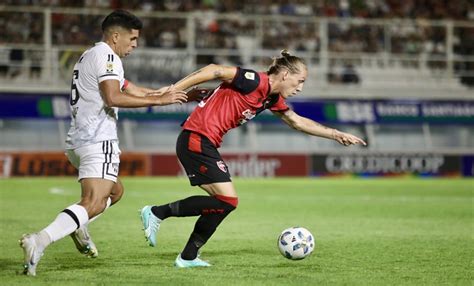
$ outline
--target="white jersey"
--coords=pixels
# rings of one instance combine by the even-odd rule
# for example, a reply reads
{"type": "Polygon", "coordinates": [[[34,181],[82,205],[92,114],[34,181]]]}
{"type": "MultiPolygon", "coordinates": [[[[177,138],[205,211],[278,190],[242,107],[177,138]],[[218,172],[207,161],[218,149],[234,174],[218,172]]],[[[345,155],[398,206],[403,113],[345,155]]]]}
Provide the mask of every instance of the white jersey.
{"type": "Polygon", "coordinates": [[[108,140],[118,140],[117,130],[118,108],[106,106],[100,93],[99,83],[105,80],[118,80],[122,89],[124,82],[124,72],[121,59],[106,42],[99,42],[93,47],[84,52],[74,67],[71,89],[70,105],[71,109],[71,124],[66,141],[66,149],[74,149],[82,146],[89,145],[108,140]]]}

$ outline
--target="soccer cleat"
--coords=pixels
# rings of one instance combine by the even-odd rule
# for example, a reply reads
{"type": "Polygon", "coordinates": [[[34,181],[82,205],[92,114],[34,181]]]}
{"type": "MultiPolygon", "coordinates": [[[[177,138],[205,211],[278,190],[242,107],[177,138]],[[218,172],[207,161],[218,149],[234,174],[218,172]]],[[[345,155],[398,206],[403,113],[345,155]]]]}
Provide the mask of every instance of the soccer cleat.
{"type": "Polygon", "coordinates": [[[143,207],[140,213],[141,218],[143,225],[143,229],[145,233],[145,237],[147,241],[148,241],[150,246],[155,247],[156,245],[156,234],[160,228],[160,224],[162,220],[158,218],[153,214],[151,210],[151,206],[146,206],[144,207],[143,207]]]}
{"type": "Polygon", "coordinates": [[[23,249],[24,253],[24,265],[23,274],[31,276],[36,276],[36,268],[38,263],[40,259],[43,254],[43,252],[39,250],[38,246],[35,239],[35,234],[27,234],[22,236],[22,237],[19,241],[20,245],[23,249]]]}
{"type": "Polygon", "coordinates": [[[181,258],[181,254],[179,254],[176,259],[174,265],[179,268],[183,268],[202,267],[209,267],[212,265],[207,262],[202,260],[198,257],[197,257],[193,260],[185,260],[181,258]]]}
{"type": "Polygon", "coordinates": [[[87,256],[87,257],[94,258],[98,257],[98,251],[88,232],[87,226],[82,226],[70,235],[74,242],[79,252],[87,256]]]}

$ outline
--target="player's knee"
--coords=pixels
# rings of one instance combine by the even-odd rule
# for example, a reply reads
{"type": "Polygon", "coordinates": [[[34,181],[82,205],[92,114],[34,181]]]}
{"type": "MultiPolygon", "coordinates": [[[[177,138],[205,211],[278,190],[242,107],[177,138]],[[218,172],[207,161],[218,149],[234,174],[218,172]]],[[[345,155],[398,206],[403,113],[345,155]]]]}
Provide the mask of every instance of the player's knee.
{"type": "Polygon", "coordinates": [[[236,209],[238,205],[238,197],[233,197],[218,195],[214,196],[219,200],[224,203],[224,207],[228,213],[236,209]]]}
{"type": "Polygon", "coordinates": [[[116,184],[114,186],[110,195],[111,201],[111,205],[113,205],[119,201],[122,197],[124,192],[124,188],[120,180],[118,180],[116,184]]]}
{"type": "Polygon", "coordinates": [[[111,201],[111,205],[113,205],[119,201],[122,197],[123,196],[123,192],[119,192],[121,193],[114,193],[110,195],[111,201]]]}

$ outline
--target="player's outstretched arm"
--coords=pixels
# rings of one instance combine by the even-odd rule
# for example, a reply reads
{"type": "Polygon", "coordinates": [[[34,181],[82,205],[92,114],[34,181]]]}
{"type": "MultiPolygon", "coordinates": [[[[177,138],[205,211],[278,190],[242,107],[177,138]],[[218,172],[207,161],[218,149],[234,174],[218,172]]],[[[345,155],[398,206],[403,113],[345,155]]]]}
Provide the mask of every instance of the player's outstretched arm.
{"type": "Polygon", "coordinates": [[[332,139],[336,140],[339,143],[345,146],[347,146],[355,144],[360,144],[366,146],[367,144],[365,141],[358,137],[354,135],[348,133],[342,132],[336,129],[333,129],[333,132],[332,139]]]}
{"type": "MultiPolygon", "coordinates": [[[[187,101],[183,100],[182,92],[176,92],[176,89],[172,86],[166,86],[159,89],[152,89],[140,86],[137,85],[127,80],[126,86],[123,91],[131,95],[140,97],[151,96],[160,97],[160,102],[156,105],[165,105],[177,103],[181,104],[182,103],[187,101]]],[[[185,97],[188,97],[187,93],[185,97]]]]}
{"type": "Polygon", "coordinates": [[[136,96],[143,97],[152,92],[155,91],[155,90],[137,85],[130,81],[126,80],[126,82],[123,89],[123,92],[125,92],[128,94],[136,96]]]}
{"type": "Polygon", "coordinates": [[[236,67],[227,66],[211,64],[203,68],[190,74],[176,83],[174,85],[177,90],[185,90],[193,86],[209,81],[214,80],[218,80],[230,82],[234,77],[237,71],[236,67]]]}
{"type": "Polygon", "coordinates": [[[336,141],[345,146],[357,144],[367,145],[366,142],[354,135],[347,133],[339,131],[335,129],[324,126],[310,119],[301,116],[297,114],[291,110],[284,112],[274,112],[274,114],[282,119],[286,124],[295,129],[310,135],[331,139],[336,141]]]}
{"type": "Polygon", "coordinates": [[[159,97],[161,102],[157,105],[167,105],[177,103],[181,104],[188,101],[188,95],[183,91],[178,91],[174,85],[168,86],[158,89],[159,90],[154,90],[146,94],[146,96],[152,96],[159,97]]]}
{"type": "Polygon", "coordinates": [[[166,105],[176,103],[184,103],[187,99],[186,93],[182,91],[177,90],[171,86],[172,87],[167,87],[163,90],[161,89],[147,93],[146,96],[137,96],[121,91],[119,85],[119,81],[115,80],[106,80],[99,83],[101,94],[106,105],[110,107],[127,107],[131,108],[136,107],[142,107],[158,105],[166,105]]]}

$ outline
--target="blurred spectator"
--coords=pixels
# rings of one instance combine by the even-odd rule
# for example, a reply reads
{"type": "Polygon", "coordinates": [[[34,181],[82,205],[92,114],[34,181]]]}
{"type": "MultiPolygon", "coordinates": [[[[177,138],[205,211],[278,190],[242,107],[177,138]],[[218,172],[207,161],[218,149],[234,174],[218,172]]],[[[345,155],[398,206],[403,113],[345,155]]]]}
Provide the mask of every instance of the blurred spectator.
{"type": "Polygon", "coordinates": [[[357,72],[355,68],[352,64],[345,64],[342,71],[341,78],[341,82],[344,84],[356,84],[360,83],[360,77],[357,72]]]}
{"type": "MultiPolygon", "coordinates": [[[[463,28],[457,29],[458,38],[463,40],[458,42],[458,43],[455,47],[455,52],[460,55],[466,56],[470,56],[474,55],[474,27],[469,28],[463,28]]],[[[460,75],[461,79],[461,83],[474,88],[474,61],[458,61],[455,68],[460,75]]]]}
{"type": "Polygon", "coordinates": [[[345,63],[341,66],[338,64],[334,63],[330,65],[330,69],[327,75],[327,79],[329,83],[336,84],[359,84],[361,81],[360,77],[353,64],[349,63],[345,63]]]}
{"type": "Polygon", "coordinates": [[[161,32],[159,36],[159,47],[171,49],[172,48],[178,47],[179,43],[179,41],[178,36],[176,32],[172,30],[165,30],[161,32]]]}
{"type": "Polygon", "coordinates": [[[29,73],[29,77],[32,79],[37,79],[41,78],[42,68],[42,63],[44,56],[44,51],[42,50],[30,50],[27,55],[30,61],[29,73]]]}
{"type": "Polygon", "coordinates": [[[284,0],[280,3],[278,11],[280,15],[295,15],[296,13],[296,8],[294,4],[289,0],[284,0]]]}
{"type": "Polygon", "coordinates": [[[6,47],[2,47],[4,46],[0,45],[0,77],[6,77],[8,73],[9,69],[9,60],[10,50],[6,47]]]}
{"type": "Polygon", "coordinates": [[[10,50],[9,61],[10,59],[10,72],[9,76],[12,78],[15,78],[20,75],[22,70],[24,57],[24,50],[20,48],[14,48],[10,50]]]}

